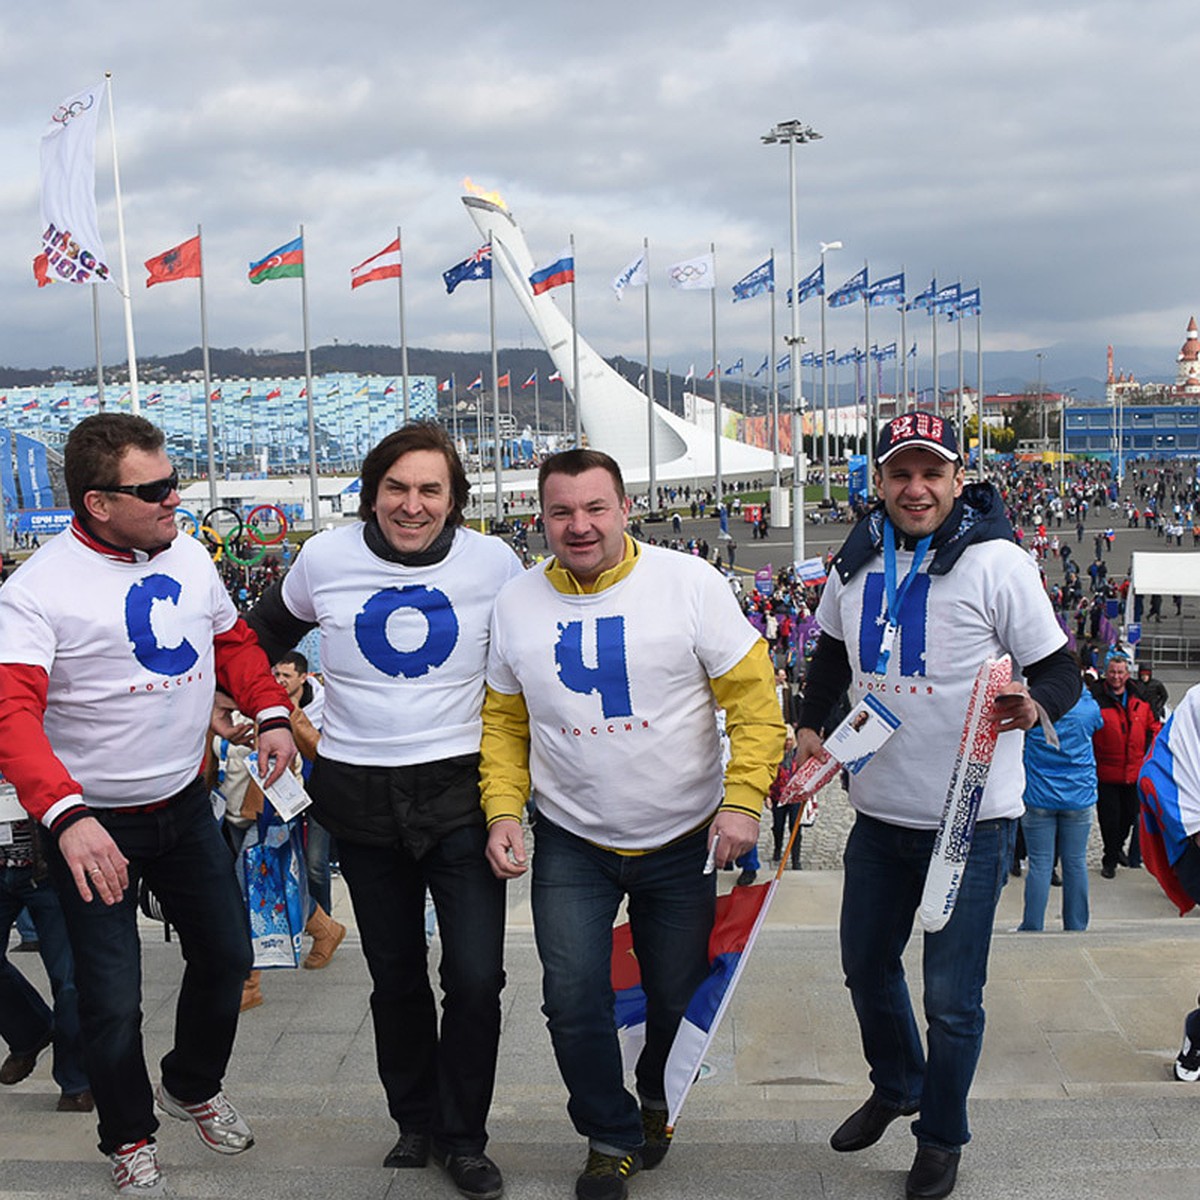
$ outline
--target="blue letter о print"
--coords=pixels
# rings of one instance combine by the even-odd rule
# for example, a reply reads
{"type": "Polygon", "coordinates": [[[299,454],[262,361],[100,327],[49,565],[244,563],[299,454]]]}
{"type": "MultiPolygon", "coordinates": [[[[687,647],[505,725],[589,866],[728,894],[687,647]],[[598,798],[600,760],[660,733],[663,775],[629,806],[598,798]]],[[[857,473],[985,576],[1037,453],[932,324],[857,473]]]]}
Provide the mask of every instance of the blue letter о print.
{"type": "Polygon", "coordinates": [[[361,652],[374,667],[390,677],[420,678],[447,660],[457,644],[459,624],[449,599],[440,589],[411,584],[401,588],[385,588],[368,599],[355,619],[355,637],[361,652]],[[427,623],[427,632],[423,643],[410,650],[399,650],[389,640],[387,634],[388,620],[398,611],[406,608],[416,610],[427,623]]]}

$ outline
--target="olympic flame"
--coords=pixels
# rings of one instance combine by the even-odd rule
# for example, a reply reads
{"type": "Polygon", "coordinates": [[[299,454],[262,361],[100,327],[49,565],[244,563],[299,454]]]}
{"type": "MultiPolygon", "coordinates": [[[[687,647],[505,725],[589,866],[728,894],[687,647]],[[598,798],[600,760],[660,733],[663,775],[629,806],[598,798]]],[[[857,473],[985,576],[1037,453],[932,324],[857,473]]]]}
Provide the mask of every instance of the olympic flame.
{"type": "Polygon", "coordinates": [[[473,182],[470,178],[466,177],[462,182],[463,189],[469,194],[492,203],[502,210],[508,212],[508,207],[497,191],[488,191],[473,182]]]}

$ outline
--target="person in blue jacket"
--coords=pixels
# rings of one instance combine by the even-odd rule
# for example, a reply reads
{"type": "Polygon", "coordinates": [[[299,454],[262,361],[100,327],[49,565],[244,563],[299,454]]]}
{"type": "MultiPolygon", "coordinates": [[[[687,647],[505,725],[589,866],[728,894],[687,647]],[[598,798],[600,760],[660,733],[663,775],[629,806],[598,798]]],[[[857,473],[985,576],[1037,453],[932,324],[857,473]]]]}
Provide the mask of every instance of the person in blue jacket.
{"type": "Polygon", "coordinates": [[[1029,861],[1025,885],[1023,920],[1018,930],[1042,931],[1057,847],[1062,866],[1063,929],[1070,931],[1085,931],[1090,917],[1086,849],[1097,801],[1097,778],[1092,736],[1104,723],[1098,704],[1086,688],[1073,707],[1054,724],[1060,744],[1057,750],[1049,745],[1039,725],[1026,732],[1023,756],[1026,775],[1024,798],[1025,812],[1021,819],[1029,861]]]}

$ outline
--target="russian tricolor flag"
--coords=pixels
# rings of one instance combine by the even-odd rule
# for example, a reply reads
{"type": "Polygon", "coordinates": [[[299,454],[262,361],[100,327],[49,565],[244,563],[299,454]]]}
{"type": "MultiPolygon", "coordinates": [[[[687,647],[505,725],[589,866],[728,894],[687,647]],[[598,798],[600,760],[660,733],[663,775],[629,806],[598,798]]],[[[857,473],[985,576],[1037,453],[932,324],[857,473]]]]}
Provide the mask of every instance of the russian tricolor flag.
{"type": "Polygon", "coordinates": [[[529,279],[534,295],[539,295],[551,289],[574,281],[574,262],[572,250],[568,249],[562,252],[558,258],[546,266],[535,270],[529,279]]]}
{"type": "MultiPolygon", "coordinates": [[[[664,1076],[669,1125],[673,1128],[732,996],[748,954],[758,934],[778,882],[778,873],[772,882],[748,887],[737,887],[717,900],[714,924],[709,941],[710,975],[696,990],[686,1010],[668,1056],[664,1076]]],[[[623,1036],[623,1054],[628,1067],[633,1063],[644,1039],[646,1000],[640,981],[640,970],[633,953],[630,928],[627,922],[613,930],[612,985],[614,993],[616,1026],[623,1036]]]]}

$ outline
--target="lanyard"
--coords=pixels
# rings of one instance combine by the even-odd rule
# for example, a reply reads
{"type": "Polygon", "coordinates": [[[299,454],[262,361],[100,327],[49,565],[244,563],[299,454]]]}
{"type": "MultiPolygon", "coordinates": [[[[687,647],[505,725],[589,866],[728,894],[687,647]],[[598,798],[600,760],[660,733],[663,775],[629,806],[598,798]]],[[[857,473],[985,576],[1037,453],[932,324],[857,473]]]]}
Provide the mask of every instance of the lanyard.
{"type": "Polygon", "coordinates": [[[885,621],[875,673],[881,675],[886,673],[890,656],[900,624],[900,613],[909,590],[919,571],[932,540],[932,535],[927,535],[918,541],[910,568],[902,581],[897,586],[897,570],[895,529],[890,520],[885,519],[883,532],[884,554],[884,574],[886,597],[885,621]]]}

